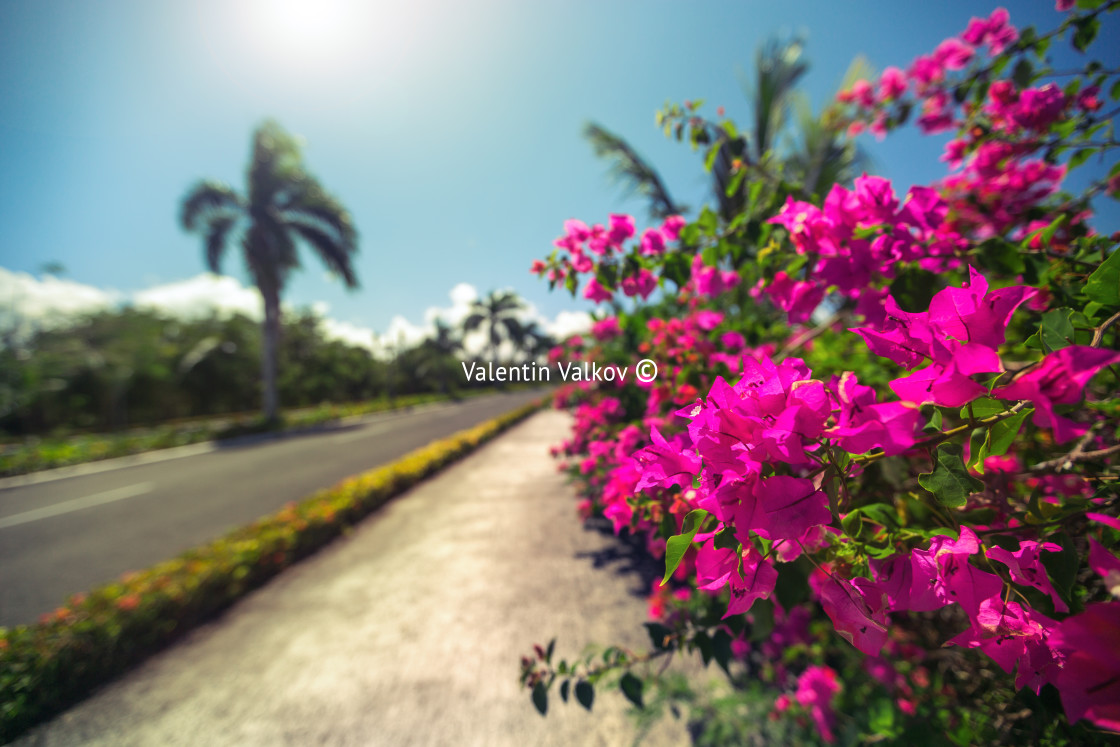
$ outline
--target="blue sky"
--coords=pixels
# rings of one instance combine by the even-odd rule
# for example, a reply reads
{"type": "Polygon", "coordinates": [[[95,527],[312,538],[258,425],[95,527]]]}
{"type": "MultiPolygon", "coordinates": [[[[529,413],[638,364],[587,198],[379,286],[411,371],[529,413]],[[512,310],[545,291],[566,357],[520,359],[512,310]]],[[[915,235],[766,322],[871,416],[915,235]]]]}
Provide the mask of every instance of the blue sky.
{"type": "MultiPolygon", "coordinates": [[[[465,282],[481,291],[512,286],[547,316],[590,305],[553,292],[526,271],[533,259],[545,255],[567,217],[604,222],[609,212],[645,213],[643,202],[623,199],[578,133],[589,119],[626,136],[662,172],[676,199],[696,207],[706,199],[707,184],[698,155],[664,137],[654,125],[654,113],[665,101],[704,98],[708,114],[722,104],[730,116],[746,122],[748,112],[740,84],[760,43],[775,33],[803,35],[812,67],[804,86],[816,108],[833,94],[852,58],[862,53],[876,69],[908,63],[995,6],[970,2],[632,2],[464,0],[360,3],[341,0],[198,0],[191,2],[5,0],[0,12],[0,268],[37,274],[45,262],[61,262],[70,281],[131,295],[150,287],[190,278],[204,271],[200,240],[177,227],[178,202],[191,184],[205,176],[242,188],[251,130],[269,116],[306,140],[305,159],[310,170],[351,209],[361,235],[360,292],[347,294],[309,253],[284,295],[292,305],[328,304],[332,318],[382,331],[396,315],[421,323],[427,308],[448,305],[448,292],[465,282]]],[[[864,140],[882,173],[903,185],[928,182],[945,173],[938,160],[943,140],[906,135],[864,140]]],[[[1049,1],[1007,3],[1014,24],[1051,28],[1062,19],[1049,1]]],[[[224,271],[248,284],[236,247],[227,258],[224,271]]]]}

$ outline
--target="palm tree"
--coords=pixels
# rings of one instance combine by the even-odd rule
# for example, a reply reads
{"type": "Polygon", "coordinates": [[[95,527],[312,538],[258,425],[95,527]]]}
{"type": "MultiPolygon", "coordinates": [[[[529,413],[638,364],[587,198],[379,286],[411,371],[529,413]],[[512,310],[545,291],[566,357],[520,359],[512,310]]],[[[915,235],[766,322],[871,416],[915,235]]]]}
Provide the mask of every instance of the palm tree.
{"type": "Polygon", "coordinates": [[[193,186],[183,200],[180,219],[184,230],[202,235],[206,262],[211,272],[219,272],[221,260],[228,247],[239,238],[247,266],[264,300],[262,363],[263,415],[272,421],[278,414],[277,364],[280,330],[280,296],[292,270],[299,267],[297,243],[309,246],[349,290],[359,287],[352,261],[358,249],[358,238],[349,213],[337,199],[325,191],[316,178],[304,171],[299,142],[271,120],[259,127],[253,135],[252,158],[247,170],[247,194],[240,195],[225,184],[204,180],[193,186]]]}
{"type": "Polygon", "coordinates": [[[504,337],[515,340],[520,333],[521,324],[517,314],[525,308],[524,302],[513,291],[492,291],[485,299],[475,300],[472,304],[472,311],[464,322],[464,331],[471,332],[484,327],[487,331],[488,342],[487,348],[491,361],[496,359],[497,349],[504,337]]]}
{"type": "Polygon", "coordinates": [[[423,378],[430,374],[435,375],[441,393],[446,395],[449,390],[449,380],[453,374],[453,357],[463,350],[462,341],[453,328],[441,319],[435,319],[435,333],[421,343],[419,351],[422,359],[417,371],[417,376],[423,378]]]}
{"type": "MultiPolygon", "coordinates": [[[[761,166],[773,158],[784,166],[793,181],[800,181],[808,194],[823,195],[832,184],[848,182],[866,168],[867,160],[864,154],[842,134],[827,126],[823,119],[814,116],[798,95],[797,87],[808,69],[808,62],[803,56],[803,44],[799,39],[769,41],[756,51],[754,78],[744,82],[743,88],[750,105],[750,125],[741,135],[721,141],[711,169],[713,189],[722,219],[730,220],[745,208],[744,190],[726,193],[734,175],[736,160],[761,166]],[[783,134],[791,137],[785,147],[778,141],[783,134]]],[[[682,211],[673,201],[656,169],[642,159],[624,139],[596,125],[587,125],[583,136],[591,142],[597,156],[611,160],[613,176],[627,184],[631,191],[646,196],[650,202],[650,213],[655,219],[682,211]]],[[[847,77],[869,77],[858,59],[847,77]]]]}
{"type": "Polygon", "coordinates": [[[517,349],[525,354],[528,362],[536,361],[543,355],[547,354],[556,343],[553,337],[543,330],[538,322],[519,323],[513,333],[511,339],[517,349]]]}

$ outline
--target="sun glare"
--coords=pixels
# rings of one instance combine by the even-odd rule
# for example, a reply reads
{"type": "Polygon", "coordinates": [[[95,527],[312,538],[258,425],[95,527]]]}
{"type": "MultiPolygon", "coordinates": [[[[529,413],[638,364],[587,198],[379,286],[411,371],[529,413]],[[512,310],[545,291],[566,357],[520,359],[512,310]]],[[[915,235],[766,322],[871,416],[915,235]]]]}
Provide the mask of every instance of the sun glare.
{"type": "Polygon", "coordinates": [[[258,21],[263,36],[273,45],[280,49],[305,57],[315,57],[328,55],[333,51],[340,51],[340,44],[344,49],[356,30],[355,5],[337,0],[271,0],[259,7],[258,21]]]}
{"type": "Polygon", "coordinates": [[[322,73],[339,71],[360,60],[372,61],[371,56],[383,62],[400,57],[416,36],[418,21],[407,3],[348,0],[251,0],[243,4],[242,24],[254,58],[273,67],[288,68],[322,73]]]}

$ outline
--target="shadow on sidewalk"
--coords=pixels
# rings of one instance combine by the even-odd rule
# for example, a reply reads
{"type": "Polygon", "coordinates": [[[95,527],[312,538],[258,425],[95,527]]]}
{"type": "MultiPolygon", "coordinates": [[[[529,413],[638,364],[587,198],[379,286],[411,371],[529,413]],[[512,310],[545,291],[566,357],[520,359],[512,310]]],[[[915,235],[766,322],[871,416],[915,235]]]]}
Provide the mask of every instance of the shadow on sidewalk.
{"type": "Polygon", "coordinates": [[[598,533],[612,539],[610,546],[597,551],[575,553],[578,559],[591,559],[594,569],[610,569],[617,575],[631,578],[632,582],[629,592],[632,596],[644,599],[649,595],[653,583],[660,580],[665,572],[663,562],[650,555],[643,538],[627,533],[615,535],[611,521],[601,517],[591,517],[584,524],[584,530],[598,533]]]}

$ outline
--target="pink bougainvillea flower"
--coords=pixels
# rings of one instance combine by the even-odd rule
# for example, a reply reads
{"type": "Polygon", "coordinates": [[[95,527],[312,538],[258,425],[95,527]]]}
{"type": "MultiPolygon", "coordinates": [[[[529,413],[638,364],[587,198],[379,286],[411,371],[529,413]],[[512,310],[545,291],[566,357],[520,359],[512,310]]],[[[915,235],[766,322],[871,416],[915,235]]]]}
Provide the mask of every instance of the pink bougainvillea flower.
{"type": "Polygon", "coordinates": [[[1059,612],[1069,612],[1068,607],[1054,588],[1041,561],[1041,551],[1060,552],[1062,547],[1053,543],[1042,543],[1032,540],[1022,540],[1018,550],[1012,551],[996,546],[987,550],[987,556],[1004,564],[1008,567],[1010,578],[1016,583],[1033,587],[1050,596],[1053,601],[1055,610],[1059,612]]]}
{"type": "Polygon", "coordinates": [[[678,436],[673,442],[667,441],[656,428],[651,428],[652,445],[640,450],[634,456],[642,468],[642,477],[637,486],[638,490],[650,487],[669,487],[673,485],[684,487],[691,487],[694,477],[700,473],[701,459],[690,449],[683,449],[679,440],[683,436],[678,436]]]}
{"type": "Polygon", "coordinates": [[[592,326],[591,333],[597,340],[602,341],[612,339],[621,335],[622,331],[620,327],[618,317],[608,317],[604,319],[596,322],[592,326]]]}
{"type": "Polygon", "coordinates": [[[694,258],[692,265],[692,274],[691,285],[699,295],[715,298],[740,283],[740,276],[734,271],[722,271],[717,267],[711,267],[704,264],[701,254],[697,253],[694,258]]]}
{"type": "Polygon", "coordinates": [[[748,612],[755,600],[769,598],[775,587],[778,575],[771,561],[767,559],[749,543],[745,548],[742,558],[742,573],[735,572],[729,580],[729,592],[730,596],[728,608],[723,618],[748,612]]]}
{"type": "Polygon", "coordinates": [[[676,241],[679,237],[681,231],[687,222],[683,217],[679,216],[671,216],[665,219],[660,229],[665,238],[669,241],[676,241]]]}
{"type": "Polygon", "coordinates": [[[597,303],[609,301],[613,298],[613,294],[601,285],[596,277],[591,277],[588,282],[583,295],[587,299],[597,303]]]}
{"type": "Polygon", "coordinates": [[[871,387],[860,385],[854,373],[848,372],[833,380],[831,387],[840,405],[836,426],[825,432],[828,437],[836,439],[839,446],[850,453],[861,454],[880,448],[888,455],[897,455],[909,450],[916,441],[920,416],[919,408],[911,403],[901,402],[877,403],[875,390],[871,387]]]}
{"type": "Polygon", "coordinates": [[[980,543],[974,531],[966,526],[961,528],[958,540],[943,536],[932,537],[928,550],[914,550],[911,554],[911,573],[912,583],[909,600],[904,607],[900,604],[891,607],[895,610],[931,611],[956,602],[971,618],[976,616],[983,601],[999,594],[1003,588],[1003,582],[995,574],[980,570],[969,563],[969,558],[980,551],[980,543]]]}
{"type": "Polygon", "coordinates": [[[664,234],[660,230],[651,228],[645,230],[642,235],[640,243],[640,253],[647,256],[656,256],[664,253],[666,246],[666,239],[664,234]]]}
{"type": "Polygon", "coordinates": [[[828,523],[832,519],[826,494],[814,487],[811,480],[786,476],[774,476],[762,480],[755,489],[760,498],[764,521],[759,524],[771,540],[783,539],[792,540],[797,538],[810,528],[828,523]]]}
{"type": "Polygon", "coordinates": [[[1055,683],[1060,693],[1063,706],[1070,723],[1084,718],[1105,729],[1120,731],[1120,644],[1120,601],[1088,605],[1084,612],[1067,618],[1059,623],[1052,636],[1052,644],[1065,651],[1066,659],[1055,683]]]}
{"type": "Polygon", "coordinates": [[[785,271],[779,271],[772,282],[766,287],[766,291],[776,306],[789,314],[790,324],[799,324],[807,322],[815,309],[819,306],[824,297],[826,287],[817,283],[806,281],[793,281],[785,271]]]}
{"type": "Polygon", "coordinates": [[[641,268],[636,275],[628,276],[621,281],[621,288],[624,294],[629,297],[638,296],[645,300],[657,287],[657,278],[647,269],[641,268]]]}
{"type": "Polygon", "coordinates": [[[976,374],[999,372],[1003,369],[995,350],[978,344],[952,344],[947,346],[935,341],[931,346],[931,352],[935,357],[935,362],[928,367],[890,382],[890,387],[903,401],[918,404],[931,403],[944,406],[959,407],[987,393],[987,389],[970,378],[976,374]]]}
{"type": "Polygon", "coordinates": [[[622,214],[611,214],[609,218],[608,239],[610,243],[616,246],[620,246],[626,240],[634,236],[636,232],[634,217],[622,214]]]}
{"type": "Polygon", "coordinates": [[[948,287],[934,295],[931,301],[929,311],[929,324],[934,330],[963,342],[974,342],[993,348],[997,348],[1005,342],[1005,331],[1015,310],[1024,302],[1038,293],[1035,289],[1025,286],[1016,286],[1002,289],[989,293],[987,280],[973,268],[969,267],[970,280],[963,288],[948,287]]]}
{"type": "Polygon", "coordinates": [[[832,575],[817,572],[811,578],[824,610],[841,636],[862,652],[869,655],[877,655],[887,641],[886,595],[877,583],[864,578],[857,578],[850,581],[832,575]]]}
{"type": "Polygon", "coordinates": [[[962,40],[974,46],[987,44],[991,55],[998,55],[1009,45],[1018,39],[1018,33],[1014,26],[1009,25],[1009,12],[1003,8],[996,8],[987,19],[972,18],[965,32],[961,36],[962,40]]]}
{"type": "Polygon", "coordinates": [[[1120,559],[1106,549],[1094,539],[1089,537],[1090,550],[1088,559],[1090,568],[1100,575],[1105,584],[1106,589],[1115,597],[1120,598],[1120,559]]]}
{"type": "Polygon", "coordinates": [[[705,309],[695,312],[689,319],[695,323],[698,328],[705,331],[710,331],[716,328],[724,319],[724,313],[717,311],[705,309]]]}
{"type": "Polygon", "coordinates": [[[1050,637],[1056,623],[1043,615],[1014,601],[1005,602],[997,595],[984,600],[981,604],[970,628],[947,643],[968,648],[979,648],[1009,674],[1017,667],[1016,688],[1029,687],[1038,693],[1042,686],[1056,678],[1061,666],[1061,658],[1051,646],[1050,637]]]}
{"type": "Polygon", "coordinates": [[[1120,352],[1085,346],[1070,346],[1050,353],[1035,366],[1016,377],[1008,386],[996,388],[993,392],[994,397],[1012,400],[1030,400],[1035,406],[1034,422],[1041,427],[1053,428],[1055,440],[1060,443],[1067,441],[1085,432],[1086,428],[1054,412],[1054,405],[1072,404],[1079,401],[1088,382],[1101,368],[1120,362],[1120,352]]]}
{"type": "Polygon", "coordinates": [[[905,75],[899,68],[891,66],[885,69],[879,80],[878,95],[879,101],[884,102],[891,101],[897,98],[906,92],[908,85],[905,75]]]}
{"type": "Polygon", "coordinates": [[[833,730],[835,723],[835,715],[832,708],[832,699],[842,689],[836,672],[828,666],[811,665],[798,677],[798,688],[795,696],[799,704],[808,710],[824,742],[831,743],[835,741],[833,730]]]}

